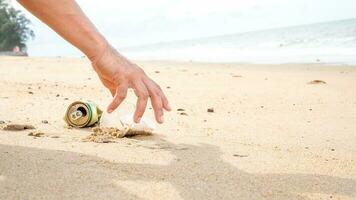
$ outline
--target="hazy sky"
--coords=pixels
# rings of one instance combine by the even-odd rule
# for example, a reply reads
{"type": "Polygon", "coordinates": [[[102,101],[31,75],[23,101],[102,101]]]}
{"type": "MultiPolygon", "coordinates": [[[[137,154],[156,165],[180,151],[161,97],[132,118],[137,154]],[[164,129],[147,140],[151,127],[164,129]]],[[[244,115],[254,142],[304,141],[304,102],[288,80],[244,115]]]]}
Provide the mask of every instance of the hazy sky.
{"type": "MultiPolygon", "coordinates": [[[[102,0],[98,1],[90,0],[77,0],[82,8],[97,26],[102,33],[118,48],[129,46],[168,41],[212,36],[272,28],[327,21],[350,18],[356,18],[356,0],[131,0],[127,1],[123,0],[102,0]]],[[[65,42],[53,32],[30,14],[26,13],[32,21],[36,37],[34,41],[29,42],[29,51],[31,55],[49,56],[60,55],[80,55],[79,52],[65,42]]],[[[15,1],[14,6],[22,9],[15,1]]]]}

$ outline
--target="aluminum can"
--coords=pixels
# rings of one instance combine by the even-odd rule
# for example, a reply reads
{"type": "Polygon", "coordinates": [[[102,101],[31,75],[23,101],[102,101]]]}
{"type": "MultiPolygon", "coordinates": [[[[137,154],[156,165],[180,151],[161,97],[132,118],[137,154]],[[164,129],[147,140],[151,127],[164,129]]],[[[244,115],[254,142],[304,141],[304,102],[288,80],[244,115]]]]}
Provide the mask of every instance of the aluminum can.
{"type": "Polygon", "coordinates": [[[65,114],[64,121],[70,126],[78,128],[90,127],[94,125],[99,121],[101,117],[103,112],[102,111],[96,104],[90,101],[76,101],[69,105],[65,114]]]}

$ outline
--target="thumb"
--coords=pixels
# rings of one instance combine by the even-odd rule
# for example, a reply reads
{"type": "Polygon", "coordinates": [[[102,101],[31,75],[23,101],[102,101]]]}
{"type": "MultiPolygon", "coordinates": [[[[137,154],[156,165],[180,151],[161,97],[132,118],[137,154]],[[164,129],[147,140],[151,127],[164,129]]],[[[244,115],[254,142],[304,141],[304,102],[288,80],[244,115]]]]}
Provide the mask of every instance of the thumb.
{"type": "Polygon", "coordinates": [[[112,101],[108,107],[107,110],[108,113],[111,113],[123,102],[127,95],[128,86],[125,84],[121,84],[116,88],[116,92],[112,101]]]}

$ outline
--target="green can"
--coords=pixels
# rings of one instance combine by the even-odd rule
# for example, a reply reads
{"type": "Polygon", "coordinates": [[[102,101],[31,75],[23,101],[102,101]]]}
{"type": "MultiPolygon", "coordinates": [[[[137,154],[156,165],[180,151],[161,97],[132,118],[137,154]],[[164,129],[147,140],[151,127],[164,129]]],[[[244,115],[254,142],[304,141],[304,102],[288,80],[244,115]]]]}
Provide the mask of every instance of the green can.
{"type": "Polygon", "coordinates": [[[97,123],[102,115],[102,112],[96,104],[90,101],[83,102],[81,101],[76,101],[69,105],[64,118],[65,122],[70,126],[78,128],[90,127],[97,123]]]}

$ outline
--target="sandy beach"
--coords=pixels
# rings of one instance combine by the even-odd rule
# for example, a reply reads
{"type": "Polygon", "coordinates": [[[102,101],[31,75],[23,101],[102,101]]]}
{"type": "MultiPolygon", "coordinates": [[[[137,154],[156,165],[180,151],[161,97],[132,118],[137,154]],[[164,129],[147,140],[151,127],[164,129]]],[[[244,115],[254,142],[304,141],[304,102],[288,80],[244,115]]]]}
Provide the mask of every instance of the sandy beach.
{"type": "MultiPolygon", "coordinates": [[[[149,75],[162,86],[174,110],[165,115],[165,123],[158,126],[153,135],[119,139],[114,143],[105,144],[81,141],[91,133],[91,128],[79,129],[68,128],[62,118],[70,102],[81,100],[92,100],[105,109],[111,98],[109,92],[102,86],[87,60],[83,58],[26,58],[0,57],[0,122],[2,127],[7,124],[16,123],[33,125],[43,135],[36,137],[27,135],[34,130],[14,131],[0,130],[0,199],[186,199],[228,199],[251,200],[267,199],[286,200],[338,199],[347,200],[356,199],[356,66],[316,64],[294,64],[272,65],[187,63],[164,62],[138,62],[149,75]]],[[[127,102],[136,102],[131,90],[127,102]]],[[[147,115],[151,114],[152,110],[148,108],[147,115]]]]}

